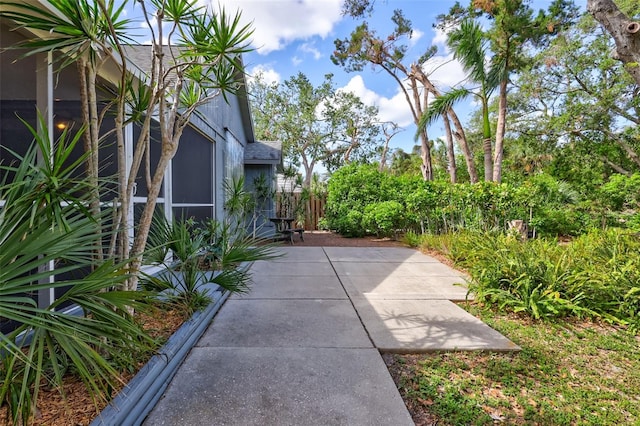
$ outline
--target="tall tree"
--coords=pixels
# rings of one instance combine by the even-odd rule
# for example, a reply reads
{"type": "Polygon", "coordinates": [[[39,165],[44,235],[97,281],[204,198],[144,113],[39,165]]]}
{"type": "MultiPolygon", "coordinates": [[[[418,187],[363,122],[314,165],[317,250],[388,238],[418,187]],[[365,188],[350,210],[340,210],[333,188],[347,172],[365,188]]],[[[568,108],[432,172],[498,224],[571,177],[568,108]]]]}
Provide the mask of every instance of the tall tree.
{"type": "Polygon", "coordinates": [[[487,41],[484,37],[480,24],[470,19],[466,19],[461,22],[460,26],[449,33],[447,43],[452,49],[455,57],[462,65],[468,75],[469,83],[478,86],[476,90],[463,87],[457,88],[437,97],[428,110],[421,118],[418,124],[419,130],[427,126],[438,117],[446,118],[446,114],[451,108],[453,104],[471,95],[476,96],[481,105],[482,111],[483,127],[484,177],[486,182],[493,180],[492,134],[489,115],[489,97],[497,86],[502,67],[488,69],[485,65],[485,59],[487,55],[487,41]]]}
{"type": "Polygon", "coordinates": [[[575,165],[611,172],[630,174],[640,169],[640,88],[629,74],[624,71],[624,64],[609,57],[615,44],[590,15],[585,15],[578,24],[560,34],[549,46],[538,53],[531,67],[522,71],[515,83],[517,91],[513,95],[513,117],[517,117],[512,130],[519,139],[532,146],[540,153],[549,153],[549,147],[555,147],[573,153],[572,157],[580,158],[575,165]]]}
{"type": "MultiPolygon", "coordinates": [[[[429,91],[425,90],[421,75],[412,72],[412,63],[421,64],[436,52],[432,49],[428,50],[417,61],[408,64],[404,62],[406,58],[407,45],[402,43],[410,38],[412,30],[411,22],[404,17],[401,11],[396,10],[392,18],[395,25],[394,31],[388,36],[384,38],[378,36],[375,31],[370,29],[367,22],[362,23],[352,33],[349,38],[342,40],[335,40],[335,51],[331,58],[334,63],[341,66],[349,72],[360,71],[368,64],[372,64],[381,68],[395,80],[404,94],[416,123],[428,104],[429,91]]],[[[422,172],[425,180],[433,180],[432,162],[429,141],[426,130],[420,135],[422,150],[422,172]]]]}
{"type": "MultiPolygon", "coordinates": [[[[395,27],[392,33],[385,37],[379,36],[365,21],[352,32],[349,38],[334,41],[336,48],[331,60],[349,72],[361,71],[366,64],[381,68],[394,79],[403,93],[411,111],[415,125],[419,123],[420,118],[428,108],[430,95],[438,96],[439,92],[423,68],[424,64],[435,55],[437,50],[435,46],[430,47],[417,57],[412,58],[407,56],[408,44],[413,31],[412,23],[402,15],[402,11],[395,9],[392,18],[395,27]]],[[[447,115],[450,120],[445,121],[446,134],[455,136],[468,165],[473,164],[460,121],[454,111],[450,109],[447,115]],[[455,126],[455,132],[451,128],[451,122],[455,126]]],[[[418,133],[421,144],[422,174],[424,179],[433,180],[433,164],[427,128],[425,127],[418,133]]],[[[373,10],[373,0],[346,0],[344,6],[344,13],[355,18],[363,18],[373,10]]],[[[450,179],[455,182],[455,161],[451,143],[448,143],[450,179]]],[[[474,169],[469,169],[470,176],[476,176],[474,169]]]]}
{"type": "Polygon", "coordinates": [[[252,81],[250,91],[252,95],[251,102],[257,137],[261,139],[283,141],[284,156],[292,163],[305,169],[304,187],[309,187],[315,169],[318,164],[324,165],[330,173],[343,164],[355,159],[368,159],[376,153],[381,142],[379,137],[380,127],[377,116],[377,108],[364,105],[360,99],[351,92],[336,91],[332,74],[326,74],[323,83],[316,87],[304,74],[298,73],[281,84],[268,84],[259,75],[252,81]]]}
{"type": "MultiPolygon", "coordinates": [[[[533,11],[528,5],[529,0],[472,0],[467,10],[456,3],[448,15],[439,17],[441,28],[450,28],[465,19],[484,17],[488,18],[491,25],[484,34],[490,43],[492,71],[498,79],[498,112],[493,151],[493,163],[492,180],[500,182],[502,175],[502,167],[504,147],[504,139],[506,132],[507,98],[510,76],[528,64],[527,51],[546,43],[549,35],[555,34],[562,29],[573,23],[577,16],[577,8],[568,0],[554,0],[546,12],[541,9],[535,17],[533,11]]],[[[487,58],[481,58],[483,64],[487,58]]]]}
{"type": "Polygon", "coordinates": [[[632,7],[630,2],[627,13],[616,5],[613,0],[587,0],[587,10],[593,15],[596,20],[602,24],[615,41],[615,53],[614,58],[619,60],[625,64],[625,68],[633,77],[638,85],[640,85],[640,17],[637,16],[640,12],[637,2],[632,7]],[[636,14],[635,19],[632,13],[636,14]]]}
{"type": "MultiPolygon", "coordinates": [[[[183,131],[198,107],[210,102],[217,97],[236,92],[239,87],[238,76],[245,72],[239,55],[249,50],[250,27],[240,25],[240,14],[230,15],[223,9],[217,11],[200,5],[194,0],[185,1],[153,0],[136,2],[141,8],[146,26],[151,35],[151,69],[145,69],[135,82],[125,69],[126,53],[122,45],[127,28],[114,19],[120,15],[108,11],[119,11],[114,0],[52,0],[47,2],[53,9],[21,3],[5,3],[11,7],[3,9],[2,15],[27,28],[44,31],[49,35],[46,39],[27,40],[23,45],[32,48],[30,53],[59,51],[65,59],[62,66],[79,61],[82,86],[91,88],[96,85],[101,66],[108,62],[121,68],[119,80],[111,83],[117,92],[114,102],[117,111],[115,131],[118,141],[120,219],[114,223],[121,235],[121,258],[131,258],[130,269],[133,273],[125,287],[130,290],[136,289],[142,258],[163,179],[171,159],[175,156],[183,131]],[[147,201],[136,229],[135,239],[129,252],[128,230],[133,225],[128,223],[126,207],[132,203],[135,179],[145,152],[149,152],[151,122],[158,119],[160,132],[160,158],[149,173],[147,201]],[[141,130],[131,169],[124,170],[124,136],[122,128],[127,120],[138,120],[141,130]],[[125,106],[129,106],[133,116],[124,117],[125,106]]],[[[99,100],[90,92],[82,100],[90,139],[90,156],[97,156],[97,144],[102,136],[95,133],[100,127],[96,122],[102,115],[97,113],[99,100]]],[[[97,157],[91,165],[96,177],[97,157]]],[[[99,194],[95,194],[93,202],[99,202],[99,194]]]]}

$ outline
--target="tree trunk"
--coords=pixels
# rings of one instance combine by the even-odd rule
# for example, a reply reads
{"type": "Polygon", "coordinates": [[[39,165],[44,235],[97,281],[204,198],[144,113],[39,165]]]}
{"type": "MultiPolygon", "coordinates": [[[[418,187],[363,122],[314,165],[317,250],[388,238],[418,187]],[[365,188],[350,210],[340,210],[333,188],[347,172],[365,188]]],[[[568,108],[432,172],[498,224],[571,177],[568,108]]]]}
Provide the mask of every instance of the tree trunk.
{"type": "MultiPolygon", "coordinates": [[[[99,130],[99,124],[97,108],[96,84],[97,73],[93,65],[83,58],[79,58],[77,64],[79,76],[82,118],[85,129],[83,136],[84,142],[84,149],[87,154],[86,163],[86,170],[87,180],[90,186],[90,201],[89,210],[96,221],[100,222],[101,213],[100,208],[99,175],[99,154],[98,150],[99,130]]],[[[102,245],[102,236],[100,231],[101,227],[99,225],[94,246],[94,266],[102,261],[104,257],[102,245]]]]}
{"type": "Polygon", "coordinates": [[[138,273],[142,264],[142,255],[146,247],[147,238],[149,234],[153,216],[164,177],[166,171],[170,160],[174,157],[177,150],[180,133],[169,140],[163,140],[161,155],[153,175],[152,183],[148,190],[147,201],[136,230],[136,234],[131,253],[132,260],[131,265],[132,279],[127,283],[128,287],[127,290],[134,291],[137,287],[138,277],[138,273]]]}
{"type": "Polygon", "coordinates": [[[426,129],[421,133],[421,160],[422,158],[421,170],[424,181],[433,181],[433,175],[432,162],[430,148],[428,139],[426,129]]]}
{"type": "Polygon", "coordinates": [[[454,146],[451,125],[446,113],[442,115],[442,116],[445,127],[446,140],[448,164],[450,179],[451,183],[456,183],[456,167],[454,146]]]}
{"type": "Polygon", "coordinates": [[[491,128],[489,119],[488,100],[482,97],[483,130],[483,142],[484,164],[484,180],[488,182],[492,181],[493,175],[493,165],[491,128]]]}
{"type": "Polygon", "coordinates": [[[616,5],[613,0],[587,0],[587,9],[594,17],[597,21],[601,23],[613,38],[616,45],[615,59],[619,60],[625,64],[625,68],[632,76],[638,85],[640,85],[640,22],[636,21],[631,21],[616,5]]]}
{"type": "Polygon", "coordinates": [[[470,178],[470,183],[473,184],[478,182],[478,176],[474,161],[473,154],[469,147],[463,127],[456,113],[451,108],[447,113],[453,123],[456,130],[455,135],[464,158],[470,178]]]}
{"type": "MultiPolygon", "coordinates": [[[[417,125],[421,116],[428,106],[428,97],[434,87],[426,75],[418,65],[412,63],[411,68],[411,73],[406,73],[409,79],[413,100],[413,106],[412,111],[415,124],[417,125]],[[423,97],[422,102],[420,96],[420,90],[418,90],[418,81],[423,85],[423,97]]],[[[424,180],[429,181],[433,180],[433,168],[429,142],[426,127],[421,134],[421,156],[422,162],[421,169],[422,175],[424,180]]],[[[408,97],[406,90],[404,94],[408,97]]]]}
{"type": "Polygon", "coordinates": [[[508,80],[505,79],[500,82],[499,93],[499,102],[497,124],[495,139],[495,145],[493,167],[493,181],[497,182],[501,182],[502,166],[503,159],[504,141],[506,130],[507,97],[507,90],[508,80]]]}
{"type": "Polygon", "coordinates": [[[388,149],[391,138],[395,136],[399,131],[398,125],[392,122],[387,122],[382,124],[382,129],[385,136],[385,142],[381,156],[379,171],[382,172],[386,166],[386,162],[388,153],[388,149]],[[386,126],[391,126],[391,129],[390,129],[386,126]]]}

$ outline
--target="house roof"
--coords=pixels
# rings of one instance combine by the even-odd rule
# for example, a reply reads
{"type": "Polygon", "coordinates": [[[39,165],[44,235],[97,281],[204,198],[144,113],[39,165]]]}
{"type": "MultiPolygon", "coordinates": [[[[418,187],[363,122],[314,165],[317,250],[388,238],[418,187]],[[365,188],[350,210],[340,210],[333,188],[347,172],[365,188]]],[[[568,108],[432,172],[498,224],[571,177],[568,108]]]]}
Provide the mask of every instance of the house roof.
{"type": "Polygon", "coordinates": [[[248,143],[245,147],[244,160],[244,164],[267,164],[280,165],[282,161],[282,142],[278,141],[256,141],[252,143],[248,143]]]}

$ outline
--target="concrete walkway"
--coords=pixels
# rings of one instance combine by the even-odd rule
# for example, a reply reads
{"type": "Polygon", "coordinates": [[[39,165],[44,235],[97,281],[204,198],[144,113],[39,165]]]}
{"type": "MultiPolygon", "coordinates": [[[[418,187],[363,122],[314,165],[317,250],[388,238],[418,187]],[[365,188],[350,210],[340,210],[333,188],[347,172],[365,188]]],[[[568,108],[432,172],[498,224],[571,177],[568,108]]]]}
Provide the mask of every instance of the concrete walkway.
{"type": "Polygon", "coordinates": [[[519,351],[519,347],[454,304],[452,300],[464,300],[466,292],[461,274],[432,258],[407,248],[282,247],[284,256],[276,260],[256,262],[253,266],[254,284],[250,294],[230,297],[180,369],[161,400],[146,420],[146,425],[413,425],[412,421],[379,352],[421,352],[451,350],[519,351]]]}

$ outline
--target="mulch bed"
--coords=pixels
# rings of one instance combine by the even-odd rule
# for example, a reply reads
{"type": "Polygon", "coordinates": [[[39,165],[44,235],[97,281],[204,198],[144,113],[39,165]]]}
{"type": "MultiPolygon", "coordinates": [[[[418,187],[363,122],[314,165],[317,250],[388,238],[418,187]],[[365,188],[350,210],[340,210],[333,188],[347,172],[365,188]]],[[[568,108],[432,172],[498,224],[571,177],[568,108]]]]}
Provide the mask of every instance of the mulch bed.
{"type": "MultiPolygon", "coordinates": [[[[304,241],[300,241],[298,234],[294,235],[293,241],[293,246],[308,246],[343,247],[405,247],[406,245],[399,241],[388,238],[367,237],[359,238],[348,238],[332,232],[326,231],[304,231],[304,241]]],[[[290,245],[289,241],[284,241],[279,244],[286,245],[290,245]]]]}

